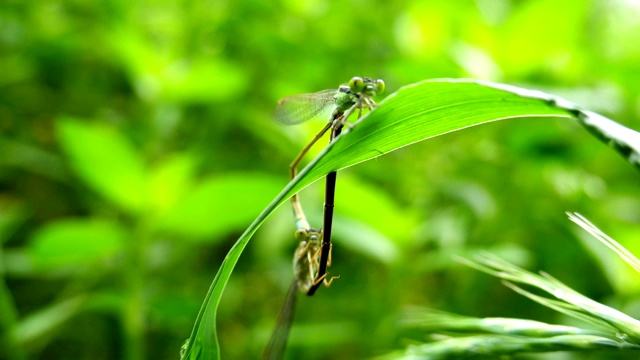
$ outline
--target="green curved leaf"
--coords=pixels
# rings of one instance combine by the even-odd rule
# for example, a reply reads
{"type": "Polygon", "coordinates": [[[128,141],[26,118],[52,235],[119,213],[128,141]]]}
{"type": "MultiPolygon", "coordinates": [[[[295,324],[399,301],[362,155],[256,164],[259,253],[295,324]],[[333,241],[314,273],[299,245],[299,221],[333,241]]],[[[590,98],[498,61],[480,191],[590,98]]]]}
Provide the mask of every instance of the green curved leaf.
{"type": "Polygon", "coordinates": [[[348,167],[423,140],[455,131],[489,122],[516,118],[549,117],[573,118],[568,110],[556,108],[552,102],[555,98],[540,92],[502,85],[463,79],[436,79],[405,86],[382,101],[376,110],[368,114],[355,124],[350,131],[346,131],[299,174],[300,184],[292,188],[288,196],[294,193],[332,171],[348,167]]]}
{"type": "Polygon", "coordinates": [[[244,248],[257,229],[273,211],[295,193],[329,173],[376,157],[411,144],[433,137],[484,123],[507,119],[541,117],[572,118],[571,111],[557,107],[558,99],[544,93],[498,84],[486,83],[470,80],[436,79],[405,86],[382,101],[376,109],[366,115],[329,145],[306,167],[283,190],[248,228],[228,253],[213,281],[194,325],[193,331],[183,354],[182,359],[220,359],[215,326],[217,308],[224,288],[244,248]]]}

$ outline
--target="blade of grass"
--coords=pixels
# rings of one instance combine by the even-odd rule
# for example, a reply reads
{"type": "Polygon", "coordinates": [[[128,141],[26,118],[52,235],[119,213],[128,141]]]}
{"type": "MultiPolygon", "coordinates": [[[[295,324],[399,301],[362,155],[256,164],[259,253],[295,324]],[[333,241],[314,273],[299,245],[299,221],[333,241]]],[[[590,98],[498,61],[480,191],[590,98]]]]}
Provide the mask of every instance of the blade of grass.
{"type": "Polygon", "coordinates": [[[493,121],[522,118],[573,118],[567,110],[557,108],[550,95],[512,87],[505,89],[498,84],[482,83],[471,80],[436,79],[405,86],[382,101],[375,110],[366,115],[329,145],[299,173],[267,207],[249,227],[232,247],[220,267],[209,289],[197,318],[190,338],[183,348],[182,359],[220,359],[215,326],[217,309],[224,288],[243,250],[254,233],[273,211],[294,194],[329,173],[371,159],[400,148],[432,137],[493,121]]]}
{"type": "Polygon", "coordinates": [[[478,335],[456,338],[450,338],[431,343],[410,346],[404,351],[388,354],[377,359],[433,360],[456,359],[495,359],[505,355],[524,352],[547,352],[567,350],[575,351],[625,349],[639,350],[639,346],[628,343],[615,341],[610,339],[591,335],[564,335],[542,338],[536,338],[502,335],[478,335]]]}
{"type": "Polygon", "coordinates": [[[620,244],[603,232],[583,216],[578,213],[567,213],[569,219],[581,227],[586,231],[613,251],[636,271],[640,272],[640,260],[620,244]]]}
{"type": "Polygon", "coordinates": [[[520,288],[518,292],[544,305],[565,313],[585,321],[584,316],[590,317],[593,324],[607,325],[613,330],[611,336],[618,337],[623,333],[628,342],[640,344],[640,321],[614,309],[586,297],[546,273],[539,275],[531,273],[488,253],[484,253],[476,257],[477,262],[466,260],[461,261],[474,268],[500,278],[512,282],[528,285],[543,290],[557,299],[546,299],[532,294],[520,288]]]}
{"type": "Polygon", "coordinates": [[[437,331],[439,332],[446,331],[458,333],[487,333],[504,335],[538,337],[548,337],[562,335],[591,335],[603,337],[610,337],[609,333],[587,329],[583,329],[571,326],[555,325],[537,321],[525,319],[492,317],[486,318],[480,318],[457,315],[434,309],[416,308],[406,312],[403,318],[403,325],[408,328],[415,328],[429,332],[437,331]]]}
{"type": "MultiPolygon", "coordinates": [[[[504,284],[516,292],[540,304],[594,326],[594,329],[583,329],[572,327],[547,324],[529,320],[502,318],[472,318],[437,311],[420,309],[413,311],[405,322],[406,326],[426,330],[432,332],[437,331],[456,336],[466,334],[462,337],[445,338],[441,336],[436,342],[410,347],[405,351],[390,354],[383,358],[426,358],[433,359],[458,358],[479,355],[496,356],[521,352],[547,352],[563,350],[581,350],[614,348],[634,350],[640,350],[640,321],[621,312],[586,297],[567,286],[547,273],[533,274],[488,253],[480,253],[473,261],[462,258],[458,260],[469,266],[502,279],[504,284]],[[552,296],[547,297],[536,294],[514,283],[522,284],[542,290],[552,296]],[[465,335],[469,333],[482,335],[465,335]]],[[[636,270],[640,261],[630,252],[595,226],[582,215],[575,213],[567,213],[570,219],[602,242],[636,270]]]]}
{"type": "Polygon", "coordinates": [[[554,310],[602,329],[606,329],[608,337],[613,337],[617,331],[617,329],[604,321],[602,319],[596,318],[585,312],[578,307],[560,300],[555,300],[534,294],[512,283],[505,281],[503,284],[519,294],[524,296],[542,305],[554,310]]]}

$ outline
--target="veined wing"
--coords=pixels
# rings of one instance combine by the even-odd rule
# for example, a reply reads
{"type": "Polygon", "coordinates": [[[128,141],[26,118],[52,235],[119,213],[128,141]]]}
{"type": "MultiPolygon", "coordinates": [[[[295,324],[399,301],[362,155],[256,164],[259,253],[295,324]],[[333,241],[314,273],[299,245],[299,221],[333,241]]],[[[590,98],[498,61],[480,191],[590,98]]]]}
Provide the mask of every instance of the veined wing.
{"type": "Polygon", "coordinates": [[[286,348],[288,338],[294,315],[298,289],[294,280],[289,289],[284,303],[278,318],[277,325],[270,339],[268,344],[263,353],[263,360],[280,360],[283,358],[286,348]]]}
{"type": "Polygon", "coordinates": [[[335,105],[334,96],[338,90],[331,89],[314,93],[300,94],[287,97],[280,100],[273,114],[274,119],[279,123],[285,125],[292,125],[302,123],[315,117],[331,107],[335,105]]]}

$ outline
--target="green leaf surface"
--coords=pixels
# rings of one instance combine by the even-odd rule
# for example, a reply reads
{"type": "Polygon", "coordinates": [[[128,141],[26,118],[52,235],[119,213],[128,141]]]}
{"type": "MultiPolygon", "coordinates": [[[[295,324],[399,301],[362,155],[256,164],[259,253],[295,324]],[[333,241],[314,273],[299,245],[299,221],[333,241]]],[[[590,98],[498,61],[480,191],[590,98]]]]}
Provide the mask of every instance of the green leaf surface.
{"type": "Polygon", "coordinates": [[[248,82],[248,78],[237,63],[218,57],[209,56],[204,60],[187,60],[183,58],[176,57],[174,52],[159,46],[142,34],[138,29],[131,27],[123,27],[118,29],[113,29],[107,33],[108,40],[113,50],[115,58],[119,59],[134,84],[139,96],[147,100],[154,101],[161,100],[175,102],[198,102],[223,101],[236,97],[246,90],[248,82]]]}
{"type": "Polygon", "coordinates": [[[225,176],[206,179],[196,186],[166,214],[161,223],[160,228],[186,236],[192,239],[219,238],[224,234],[236,230],[241,231],[244,226],[254,218],[278,191],[282,183],[281,179],[270,176],[259,174],[243,173],[245,174],[226,174],[225,176]]]}
{"type": "Polygon", "coordinates": [[[76,119],[62,118],[57,123],[57,131],[58,139],[64,151],[69,158],[74,171],[88,186],[101,195],[123,209],[138,214],[145,207],[147,198],[146,191],[146,172],[143,161],[137,152],[125,138],[110,128],[92,125],[76,119]]]}
{"type": "Polygon", "coordinates": [[[127,237],[126,231],[116,224],[108,222],[78,219],[67,219],[50,223],[36,232],[30,240],[28,251],[33,260],[36,267],[40,269],[54,269],[74,267],[80,265],[88,265],[94,262],[112,255],[122,248],[127,237]]]}
{"type": "Polygon", "coordinates": [[[434,79],[406,86],[389,96],[373,111],[354,124],[353,129],[347,129],[299,174],[300,181],[286,193],[287,197],[332,171],[348,167],[423,140],[484,123],[508,119],[549,117],[564,118],[573,118],[568,110],[556,108],[555,97],[536,91],[532,91],[511,86],[463,79],[434,79]]]}
{"type": "Polygon", "coordinates": [[[196,162],[194,158],[184,154],[172,155],[153,168],[150,174],[150,180],[148,185],[151,207],[161,215],[173,208],[177,202],[184,197],[185,193],[191,190],[194,175],[196,168],[196,162]]]}
{"type": "Polygon", "coordinates": [[[244,248],[257,229],[275,209],[295,193],[332,171],[348,167],[423,140],[484,123],[507,119],[547,117],[552,118],[572,118],[570,112],[556,107],[555,98],[544,93],[507,86],[469,80],[438,79],[425,81],[404,87],[389,96],[374,110],[355,123],[352,129],[347,129],[306,167],[282,191],[249,227],[228,253],[211,285],[197,319],[182,358],[195,359],[219,359],[219,349],[215,327],[217,310],[223,290],[244,248]]]}

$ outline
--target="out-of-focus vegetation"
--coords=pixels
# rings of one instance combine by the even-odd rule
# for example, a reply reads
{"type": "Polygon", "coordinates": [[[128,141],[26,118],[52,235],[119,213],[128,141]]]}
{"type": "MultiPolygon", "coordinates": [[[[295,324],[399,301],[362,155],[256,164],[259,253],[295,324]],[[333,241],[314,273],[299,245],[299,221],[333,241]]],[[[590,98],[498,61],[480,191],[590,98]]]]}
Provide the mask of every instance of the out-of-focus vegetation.
{"type": "MultiPolygon", "coordinates": [[[[6,1],[0,7],[0,317],[2,358],[93,359],[177,358],[209,285],[231,244],[287,181],[287,165],[323,122],[283,128],[270,119],[278,97],[332,88],[356,75],[384,78],[389,93],[405,84],[432,77],[470,77],[520,85],[555,93],[636,129],[640,108],[640,7],[633,1],[469,1],[465,2],[261,1],[224,2],[152,1],[6,1]]],[[[413,304],[470,316],[517,317],[556,323],[573,323],[454,261],[453,256],[484,249],[527,268],[543,269],[588,297],[640,318],[638,276],[588,245],[584,246],[563,212],[580,211],[637,255],[640,214],[636,171],[572,121],[542,119],[486,125],[421,143],[339,173],[332,272],[341,276],[331,287],[299,301],[288,353],[291,358],[363,358],[402,348],[413,334],[397,325],[400,312],[413,304]]],[[[256,358],[266,343],[292,276],[291,257],[295,245],[293,217],[285,206],[260,229],[237,266],[220,305],[217,324],[223,359],[256,358]]],[[[321,224],[322,185],[312,185],[300,195],[315,227],[321,224]]],[[[638,354],[594,353],[589,358],[635,358],[638,354]]]]}

